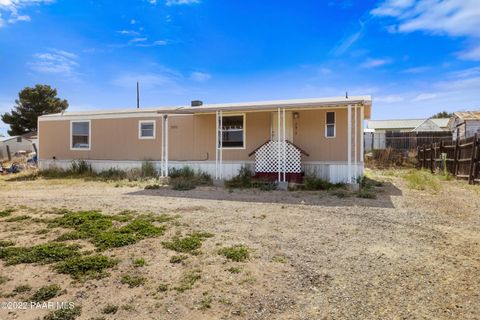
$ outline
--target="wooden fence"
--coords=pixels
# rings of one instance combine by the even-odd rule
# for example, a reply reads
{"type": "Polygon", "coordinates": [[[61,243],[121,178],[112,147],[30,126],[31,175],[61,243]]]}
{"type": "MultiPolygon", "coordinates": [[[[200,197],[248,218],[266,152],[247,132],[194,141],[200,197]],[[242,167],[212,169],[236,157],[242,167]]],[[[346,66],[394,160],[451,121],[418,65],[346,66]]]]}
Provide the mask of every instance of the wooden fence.
{"type": "Polygon", "coordinates": [[[475,134],[475,136],[466,139],[447,142],[443,141],[437,143],[425,144],[417,149],[417,158],[419,167],[429,169],[433,174],[439,169],[443,170],[445,165],[446,171],[456,177],[466,179],[472,184],[480,182],[480,135],[475,134]]]}

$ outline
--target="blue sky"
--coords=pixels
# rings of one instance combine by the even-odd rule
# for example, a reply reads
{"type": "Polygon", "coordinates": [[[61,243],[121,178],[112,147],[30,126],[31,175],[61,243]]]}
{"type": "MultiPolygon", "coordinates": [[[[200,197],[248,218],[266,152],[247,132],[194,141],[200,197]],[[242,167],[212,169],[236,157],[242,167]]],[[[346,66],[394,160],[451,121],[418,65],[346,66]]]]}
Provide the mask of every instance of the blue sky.
{"type": "MultiPolygon", "coordinates": [[[[480,107],[480,2],[476,0],[388,0],[384,1],[324,0],[271,1],[245,0],[240,1],[204,0],[138,0],[124,1],[52,0],[0,0],[0,112],[10,111],[19,90],[40,83],[49,84],[58,89],[59,96],[69,101],[71,110],[105,109],[135,107],[135,81],[140,81],[142,107],[188,104],[191,99],[200,99],[209,103],[332,96],[371,94],[374,98],[373,119],[426,117],[438,111],[476,109],[480,107]]],[[[7,126],[0,122],[0,133],[5,134],[7,126]]]]}

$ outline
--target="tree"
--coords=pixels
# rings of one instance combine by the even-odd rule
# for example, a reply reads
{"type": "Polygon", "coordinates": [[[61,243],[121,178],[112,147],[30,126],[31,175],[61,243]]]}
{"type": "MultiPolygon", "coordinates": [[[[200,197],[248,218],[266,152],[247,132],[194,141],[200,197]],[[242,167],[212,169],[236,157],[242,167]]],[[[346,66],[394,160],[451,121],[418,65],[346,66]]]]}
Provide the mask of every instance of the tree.
{"type": "Polygon", "coordinates": [[[439,112],[433,115],[431,118],[449,118],[453,116],[453,113],[450,113],[446,111],[442,111],[440,112],[439,112]]]}
{"type": "Polygon", "coordinates": [[[57,90],[52,88],[48,85],[37,84],[35,87],[26,87],[19,92],[18,97],[15,101],[15,105],[11,113],[5,113],[1,116],[1,120],[10,126],[9,135],[20,135],[37,130],[37,118],[42,115],[64,112],[68,107],[68,101],[57,98],[57,90]]]}

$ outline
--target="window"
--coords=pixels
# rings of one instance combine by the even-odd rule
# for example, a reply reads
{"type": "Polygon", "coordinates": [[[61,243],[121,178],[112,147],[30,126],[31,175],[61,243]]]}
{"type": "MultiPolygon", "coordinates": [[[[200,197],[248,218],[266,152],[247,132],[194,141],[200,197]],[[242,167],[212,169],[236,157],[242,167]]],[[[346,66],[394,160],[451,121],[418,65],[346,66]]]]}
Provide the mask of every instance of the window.
{"type": "Polygon", "coordinates": [[[327,112],[326,115],[325,135],[328,138],[332,138],[336,136],[335,119],[335,112],[327,112]]]}
{"type": "Polygon", "coordinates": [[[155,121],[153,120],[149,120],[145,121],[139,121],[139,139],[155,139],[155,121]]]}
{"type": "Polygon", "coordinates": [[[86,121],[71,121],[71,149],[82,150],[90,150],[90,120],[86,121]]]}
{"type": "Polygon", "coordinates": [[[22,141],[22,137],[17,137],[17,143],[21,143],[22,141]]]}
{"type": "Polygon", "coordinates": [[[245,133],[244,128],[244,115],[236,115],[228,116],[222,116],[222,148],[244,148],[245,137],[244,134],[245,133]]]}

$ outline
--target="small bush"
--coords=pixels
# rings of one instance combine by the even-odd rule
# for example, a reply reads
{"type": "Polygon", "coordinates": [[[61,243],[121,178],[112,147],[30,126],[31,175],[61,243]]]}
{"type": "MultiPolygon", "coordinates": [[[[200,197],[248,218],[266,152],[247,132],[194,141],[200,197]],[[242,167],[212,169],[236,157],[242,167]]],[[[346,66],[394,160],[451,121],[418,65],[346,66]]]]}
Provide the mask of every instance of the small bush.
{"type": "Polygon", "coordinates": [[[145,186],[145,188],[143,189],[148,190],[155,190],[160,189],[160,185],[156,184],[154,184],[150,185],[145,186]]]}
{"type": "Polygon", "coordinates": [[[143,258],[138,258],[133,261],[133,265],[136,267],[142,267],[146,265],[145,259],[143,258]]]}
{"type": "Polygon", "coordinates": [[[225,270],[233,274],[237,274],[241,272],[241,269],[237,267],[231,267],[225,270]]]}
{"type": "Polygon", "coordinates": [[[160,292],[164,292],[168,291],[168,284],[161,284],[157,287],[157,291],[160,292]]]}
{"type": "Polygon", "coordinates": [[[250,254],[250,249],[242,245],[237,245],[235,246],[223,248],[219,250],[219,254],[224,256],[228,259],[238,262],[244,261],[248,259],[250,254]]]}
{"type": "Polygon", "coordinates": [[[149,161],[143,161],[141,167],[141,177],[144,178],[156,178],[157,176],[157,172],[155,168],[153,163],[149,161]]]}
{"type": "Polygon", "coordinates": [[[0,243],[0,248],[13,246],[16,244],[13,241],[9,240],[1,240],[0,243]]]}
{"type": "Polygon", "coordinates": [[[171,179],[170,183],[171,187],[173,190],[182,191],[186,191],[191,190],[196,188],[196,183],[192,179],[180,177],[179,178],[171,179]]]}
{"type": "Polygon", "coordinates": [[[71,164],[71,172],[76,175],[92,175],[94,172],[91,165],[87,161],[83,160],[73,160],[71,164]]]}
{"type": "Polygon", "coordinates": [[[170,263],[175,264],[181,263],[189,257],[185,255],[175,255],[170,258],[170,263]]]}
{"type": "Polygon", "coordinates": [[[180,282],[179,286],[175,287],[174,289],[180,292],[184,292],[184,291],[192,289],[194,284],[200,279],[201,279],[201,274],[200,270],[194,270],[188,272],[184,274],[180,282]]]}
{"type": "Polygon", "coordinates": [[[81,308],[82,307],[76,306],[70,309],[59,309],[50,313],[43,318],[43,320],[73,320],[77,318],[77,317],[81,315],[81,308]]]}
{"type": "Polygon", "coordinates": [[[303,189],[306,190],[327,190],[331,189],[335,187],[335,185],[325,180],[312,176],[308,176],[304,178],[304,184],[303,189]]]}
{"type": "Polygon", "coordinates": [[[122,180],[127,178],[127,172],[123,170],[121,170],[117,168],[110,168],[110,169],[103,171],[98,174],[99,178],[106,181],[115,181],[122,180]]]}
{"type": "Polygon", "coordinates": [[[36,302],[42,302],[47,301],[59,295],[61,290],[61,288],[59,285],[53,284],[54,285],[50,285],[44,286],[37,290],[33,295],[30,300],[36,302]]]}
{"type": "Polygon", "coordinates": [[[182,167],[184,168],[179,169],[173,168],[169,171],[169,175],[172,179],[179,178],[194,178],[195,174],[195,171],[189,167],[187,166],[182,167]]]}
{"type": "Polygon", "coordinates": [[[20,215],[22,216],[17,216],[6,219],[5,222],[15,222],[31,219],[31,217],[26,215],[20,215]]]}
{"type": "Polygon", "coordinates": [[[253,186],[251,172],[249,168],[243,165],[240,169],[238,174],[231,179],[226,181],[225,182],[225,187],[228,188],[237,188],[241,189],[250,188],[253,186]]]}
{"type": "Polygon", "coordinates": [[[167,249],[173,250],[178,252],[187,253],[193,253],[200,248],[204,239],[214,236],[207,233],[202,233],[196,232],[198,233],[193,233],[182,238],[178,237],[179,236],[174,237],[171,241],[167,242],[163,242],[163,246],[167,249]]]}
{"type": "Polygon", "coordinates": [[[118,310],[118,306],[110,304],[109,304],[102,308],[102,313],[105,314],[116,314],[116,313],[118,310]]]}
{"type": "Polygon", "coordinates": [[[15,209],[11,208],[6,208],[8,209],[1,210],[0,213],[0,218],[3,217],[5,217],[11,215],[11,213],[15,212],[15,209]]]}
{"type": "Polygon", "coordinates": [[[146,280],[144,277],[138,276],[132,276],[127,274],[122,276],[121,281],[122,284],[126,284],[131,288],[137,287],[141,286],[145,284],[146,280]]]}
{"type": "Polygon", "coordinates": [[[360,189],[359,193],[358,191],[358,196],[359,198],[372,199],[376,199],[377,197],[375,193],[371,189],[365,188],[364,189],[360,189]]]}
{"type": "Polygon", "coordinates": [[[78,256],[79,245],[68,245],[61,243],[56,243],[52,242],[31,247],[12,247],[0,248],[0,259],[5,260],[8,265],[24,263],[36,263],[47,264],[78,256]]]}
{"type": "Polygon", "coordinates": [[[15,287],[13,291],[14,293],[19,294],[20,294],[31,291],[32,289],[32,287],[30,285],[26,284],[24,285],[20,285],[15,287]]]}
{"type": "Polygon", "coordinates": [[[336,189],[338,190],[333,190],[330,194],[338,197],[339,198],[346,198],[350,196],[350,194],[347,190],[341,189],[336,189]]]}
{"type": "Polygon", "coordinates": [[[107,275],[105,270],[114,267],[118,262],[117,260],[109,258],[105,256],[99,255],[93,255],[95,256],[77,257],[68,259],[60,263],[56,266],[56,269],[59,273],[68,274],[77,280],[84,280],[94,278],[100,278],[107,275]]]}

